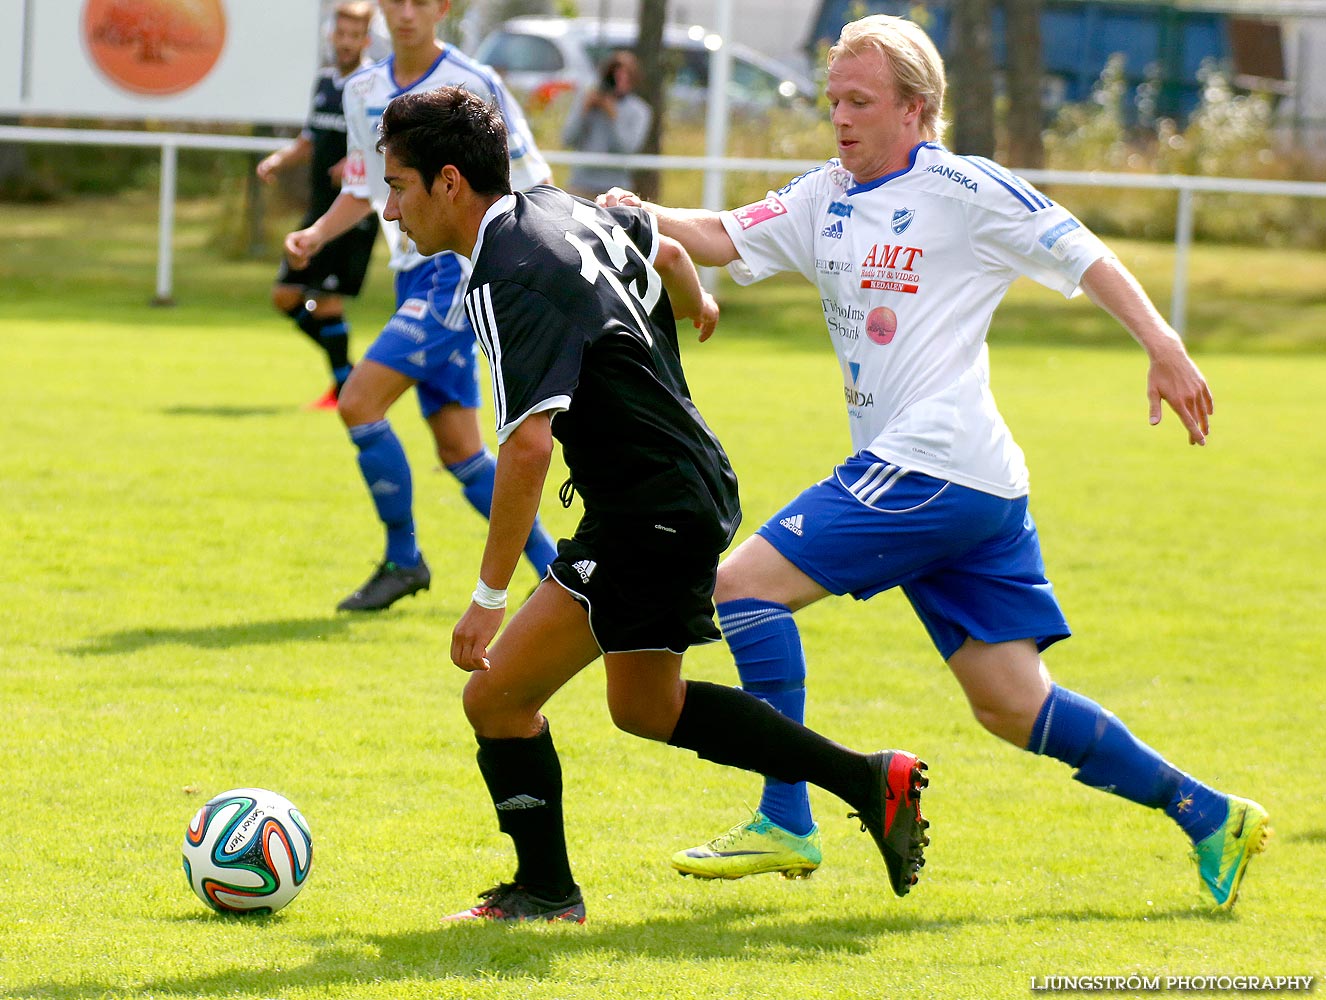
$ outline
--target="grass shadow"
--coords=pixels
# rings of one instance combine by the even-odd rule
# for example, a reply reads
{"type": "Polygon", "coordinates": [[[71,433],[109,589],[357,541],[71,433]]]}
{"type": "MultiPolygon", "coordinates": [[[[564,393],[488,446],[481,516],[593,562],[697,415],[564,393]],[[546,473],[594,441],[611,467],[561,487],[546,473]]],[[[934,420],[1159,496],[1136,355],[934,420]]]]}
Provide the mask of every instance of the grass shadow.
{"type": "Polygon", "coordinates": [[[161,645],[182,645],[205,649],[221,649],[253,645],[264,645],[304,640],[320,639],[348,632],[352,621],[344,615],[260,622],[250,622],[182,628],[146,627],[119,631],[88,638],[84,642],[64,651],[74,656],[100,656],[130,653],[161,645]]]}
{"type": "MultiPolygon", "coordinates": [[[[292,989],[331,993],[357,983],[457,979],[475,982],[547,980],[576,956],[643,958],[669,963],[722,963],[749,958],[770,967],[801,962],[810,941],[818,956],[863,956],[883,947],[905,954],[908,936],[928,936],[976,925],[1006,925],[1006,914],[980,913],[935,917],[907,914],[873,916],[850,913],[819,919],[764,923],[758,920],[783,911],[782,907],[745,905],[736,903],[634,923],[597,926],[592,919],[584,928],[565,925],[510,926],[485,923],[460,924],[390,935],[341,935],[308,939],[318,954],[301,966],[279,969],[255,969],[246,964],[208,975],[147,980],[138,989],[146,995],[186,996],[198,998],[231,996],[240,982],[246,991],[270,996],[292,989]]],[[[1167,917],[1210,916],[1190,910],[1127,916],[1089,908],[1027,915],[1024,919],[1072,923],[1115,923],[1167,917]]],[[[77,984],[43,983],[20,988],[15,995],[84,1000],[125,990],[122,984],[83,982],[77,984]]]]}
{"type": "Polygon", "coordinates": [[[1288,843],[1326,844],[1326,828],[1318,828],[1292,832],[1283,836],[1283,840],[1288,843]]]}
{"type": "Polygon", "coordinates": [[[263,417],[275,415],[285,412],[292,408],[273,406],[248,406],[220,405],[204,406],[180,405],[162,409],[162,413],[167,416],[192,416],[230,418],[263,417]]]}

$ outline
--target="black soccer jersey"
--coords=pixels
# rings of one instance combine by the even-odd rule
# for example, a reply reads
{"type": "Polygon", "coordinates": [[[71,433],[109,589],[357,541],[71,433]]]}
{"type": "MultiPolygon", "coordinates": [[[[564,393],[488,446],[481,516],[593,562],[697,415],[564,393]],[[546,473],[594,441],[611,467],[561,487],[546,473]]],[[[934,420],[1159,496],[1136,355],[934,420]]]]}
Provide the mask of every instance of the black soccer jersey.
{"type": "Polygon", "coordinates": [[[345,157],[347,148],[345,119],[342,102],[344,85],[347,77],[342,76],[334,65],[321,69],[315,85],[309,113],[304,132],[312,143],[312,152],[310,164],[310,212],[313,218],[320,216],[331,204],[339,193],[339,187],[332,182],[329,172],[334,165],[345,157]]]}
{"type": "Polygon", "coordinates": [[[635,208],[602,209],[550,186],[543,186],[502,198],[486,214],[475,250],[466,306],[478,341],[490,361],[499,442],[532,413],[555,411],[552,428],[587,513],[623,515],[692,511],[707,518],[730,539],[740,519],[735,475],[722,448],[692,402],[682,370],[671,303],[652,264],[659,241],[652,215],[635,208]]]}

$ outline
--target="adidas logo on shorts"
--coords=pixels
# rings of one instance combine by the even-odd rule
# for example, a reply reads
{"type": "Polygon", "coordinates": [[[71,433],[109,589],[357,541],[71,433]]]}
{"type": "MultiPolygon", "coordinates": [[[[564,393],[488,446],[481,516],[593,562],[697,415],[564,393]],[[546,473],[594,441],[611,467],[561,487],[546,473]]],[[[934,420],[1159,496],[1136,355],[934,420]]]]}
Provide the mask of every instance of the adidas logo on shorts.
{"type": "Polygon", "coordinates": [[[572,564],[572,568],[578,573],[584,583],[588,583],[597,565],[595,561],[591,560],[581,560],[572,564]]]}
{"type": "Polygon", "coordinates": [[[803,515],[799,514],[795,514],[780,520],[779,524],[799,537],[803,536],[803,515]]]}

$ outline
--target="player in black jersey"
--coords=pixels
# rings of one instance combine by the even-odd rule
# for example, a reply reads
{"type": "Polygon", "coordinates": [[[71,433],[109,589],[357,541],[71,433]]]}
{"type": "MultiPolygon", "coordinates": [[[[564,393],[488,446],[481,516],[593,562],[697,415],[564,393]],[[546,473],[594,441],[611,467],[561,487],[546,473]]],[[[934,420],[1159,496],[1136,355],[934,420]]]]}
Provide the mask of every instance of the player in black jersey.
{"type": "MultiPolygon", "coordinates": [[[[272,289],[272,302],[325,353],[333,380],[331,388],[308,408],[335,409],[338,392],[350,373],[349,326],[345,319],[343,297],[358,295],[367,270],[378,227],[371,215],[325,247],[303,268],[294,269],[283,259],[272,289]]],[[[266,183],[274,182],[277,172],[308,162],[310,198],[301,229],[319,218],[337,197],[347,147],[342,98],[345,79],[364,65],[364,53],[370,41],[369,28],[374,8],[361,0],[337,4],[331,38],[334,65],[322,68],[316,82],[306,127],[293,142],[264,158],[257,166],[257,176],[266,183]]]]}
{"type": "Polygon", "coordinates": [[[397,221],[424,254],[450,250],[473,260],[466,307],[492,371],[499,451],[489,532],[473,601],[452,632],[451,660],[471,674],[462,700],[478,741],[478,764],[496,808],[500,829],[515,842],[515,878],[482,894],[482,902],[450,919],[584,921],[584,901],[571,873],[563,828],[561,768],[541,706],[569,679],[602,655],[611,717],[626,732],[693,750],[703,758],[781,778],[814,782],[849,802],[884,854],[894,891],[901,896],[915,879],[927,839],[918,804],[925,765],[904,751],[857,754],[805,728],[743,690],[681,679],[682,654],[689,646],[719,639],[712,601],[716,567],[740,520],[736,482],[725,453],[691,401],[680,363],[674,318],[691,317],[706,340],[719,313],[680,244],[659,235],[649,215],[637,209],[602,209],[547,185],[513,195],[501,113],[462,89],[445,87],[398,97],[384,111],[381,132],[390,195],[383,217],[397,221]],[[494,642],[504,616],[507,588],[537,510],[555,439],[561,442],[570,478],[563,490],[580,494],[585,514],[540,585],[494,642]]]}

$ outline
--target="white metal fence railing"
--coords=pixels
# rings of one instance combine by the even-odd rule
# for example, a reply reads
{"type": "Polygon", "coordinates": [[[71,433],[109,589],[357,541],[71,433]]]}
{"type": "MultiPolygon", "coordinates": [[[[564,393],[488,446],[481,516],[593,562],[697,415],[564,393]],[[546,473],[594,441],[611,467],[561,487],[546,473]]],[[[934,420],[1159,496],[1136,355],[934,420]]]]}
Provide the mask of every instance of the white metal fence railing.
{"type": "MultiPolygon", "coordinates": [[[[205,149],[241,152],[269,152],[290,142],[284,138],[19,126],[0,126],[0,141],[161,148],[156,302],[165,304],[172,300],[173,276],[173,236],[178,150],[205,149]]],[[[1172,190],[1178,193],[1173,291],[1170,306],[1170,322],[1182,336],[1186,323],[1188,263],[1194,234],[1195,195],[1210,193],[1326,198],[1326,183],[1190,176],[1058,171],[1025,169],[1016,172],[1033,183],[1096,188],[1127,188],[1172,190]]],[[[760,172],[784,179],[822,164],[823,160],[686,156],[637,155],[606,158],[602,155],[564,151],[547,151],[544,156],[554,165],[609,163],[632,168],[703,171],[706,175],[705,196],[706,207],[719,210],[723,176],[730,172],[760,172]]]]}

